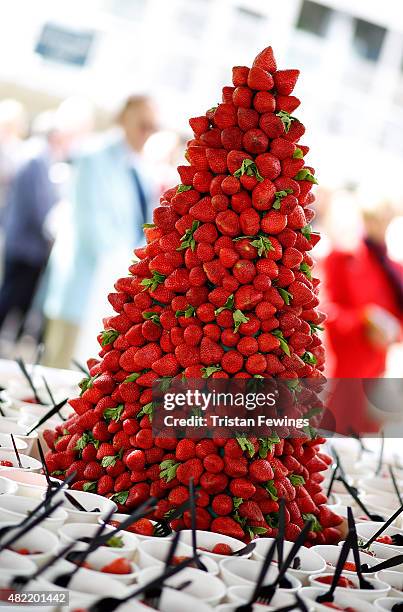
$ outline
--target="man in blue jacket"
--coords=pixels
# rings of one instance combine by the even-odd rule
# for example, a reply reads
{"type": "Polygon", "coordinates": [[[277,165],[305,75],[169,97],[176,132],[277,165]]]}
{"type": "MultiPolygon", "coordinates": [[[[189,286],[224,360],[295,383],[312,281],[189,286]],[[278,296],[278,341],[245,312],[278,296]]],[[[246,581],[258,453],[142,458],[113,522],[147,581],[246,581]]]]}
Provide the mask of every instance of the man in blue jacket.
{"type": "MultiPolygon", "coordinates": [[[[109,260],[115,260],[119,252],[128,264],[134,248],[143,242],[142,224],[151,221],[155,199],[152,179],[148,176],[141,155],[145,143],[156,129],[156,114],[152,103],[146,96],[133,96],[128,99],[118,118],[118,128],[99,144],[80,156],[75,165],[71,198],[70,221],[57,236],[55,245],[50,258],[49,281],[45,303],[45,314],[48,320],[45,336],[45,364],[57,367],[69,367],[82,322],[85,318],[91,296],[97,291],[96,282],[109,260]]],[[[124,270],[116,270],[115,277],[124,274],[124,270]]]]}
{"type": "Polygon", "coordinates": [[[9,187],[6,200],[6,208],[4,229],[5,235],[4,264],[3,281],[0,290],[0,329],[10,312],[20,315],[20,323],[17,337],[22,333],[25,318],[29,310],[41,276],[49,256],[51,244],[44,230],[44,223],[47,215],[59,198],[56,187],[50,177],[50,168],[53,163],[62,159],[66,152],[64,135],[49,123],[49,129],[45,139],[33,139],[25,145],[25,155],[9,187]]]}

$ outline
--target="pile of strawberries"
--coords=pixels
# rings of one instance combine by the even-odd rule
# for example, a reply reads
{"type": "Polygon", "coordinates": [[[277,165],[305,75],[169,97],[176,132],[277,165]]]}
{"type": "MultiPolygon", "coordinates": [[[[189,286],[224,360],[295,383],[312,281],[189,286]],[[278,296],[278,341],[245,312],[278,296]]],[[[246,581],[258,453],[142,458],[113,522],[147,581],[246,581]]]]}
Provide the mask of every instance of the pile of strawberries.
{"type": "MultiPolygon", "coordinates": [[[[303,434],[298,438],[249,438],[247,444],[237,439],[179,439],[152,435],[152,385],[155,379],[280,377],[294,383],[301,377],[322,378],[324,352],[318,333],[325,316],[317,310],[318,279],[312,276],[313,261],[310,252],[320,237],[312,231],[314,170],[304,162],[309,147],[298,143],[306,128],[292,114],[301,102],[292,94],[299,70],[277,70],[271,46],[257,55],[252,67],[233,67],[233,86],[223,88],[222,102],[201,116],[189,120],[195,137],[187,144],[186,158],[190,165],[178,166],[181,183],[165,192],[150,224],[145,226],[146,246],[135,250],[138,260],[130,266],[130,276],[118,279],[109,300],[117,314],[104,319],[104,330],[99,336],[100,360],[89,360],[90,376],[81,382],[81,396],[69,402],[76,412],[54,432],[46,431],[48,469],[61,479],[73,471],[77,473],[73,488],[96,492],[114,499],[120,511],[130,511],[152,495],[159,499],[155,517],[163,517],[187,499],[189,479],[193,477],[198,490],[197,527],[246,540],[259,535],[276,535],[280,497],[286,500],[286,539],[295,540],[306,520],[312,519],[309,543],[334,543],[341,538],[336,526],[342,521],[326,507],[326,498],[320,487],[329,458],[319,450],[324,439],[303,434]]],[[[171,525],[176,529],[190,527],[188,511],[171,525]]]]}

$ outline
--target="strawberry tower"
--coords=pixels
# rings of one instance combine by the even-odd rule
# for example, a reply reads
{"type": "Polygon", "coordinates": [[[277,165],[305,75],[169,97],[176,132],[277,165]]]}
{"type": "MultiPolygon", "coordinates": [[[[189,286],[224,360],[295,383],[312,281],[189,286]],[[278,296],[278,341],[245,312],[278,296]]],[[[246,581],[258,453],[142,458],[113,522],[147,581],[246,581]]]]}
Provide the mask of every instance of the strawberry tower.
{"type": "MultiPolygon", "coordinates": [[[[292,93],[299,74],[298,70],[278,70],[270,46],[257,55],[251,67],[233,67],[233,85],[222,88],[222,103],[189,121],[194,134],[186,149],[187,165],[178,166],[180,184],[165,192],[153,216],[153,223],[144,227],[146,246],[134,250],[138,260],[129,267],[130,275],[118,279],[109,300],[116,314],[104,319],[104,330],[99,336],[100,358],[88,361],[90,376],[82,381],[80,397],[69,401],[75,413],[54,432],[45,432],[50,449],[46,462],[51,473],[62,478],[75,471],[74,489],[94,492],[114,499],[120,511],[130,511],[151,496],[159,498],[155,516],[160,518],[187,499],[189,479],[193,476],[197,491],[197,527],[243,539],[276,534],[280,498],[286,501],[286,539],[294,540],[307,520],[311,519],[310,543],[334,543],[340,538],[336,526],[342,521],[327,508],[321,484],[329,458],[319,450],[324,439],[307,434],[292,438],[269,437],[184,439],[153,435],[151,419],[153,410],[152,384],[158,379],[279,377],[292,383],[302,378],[321,378],[325,355],[319,335],[324,316],[318,309],[318,279],[313,276],[311,250],[320,238],[312,229],[315,175],[304,159],[310,148],[299,142],[306,129],[294,114],[300,102],[292,93]]],[[[176,529],[191,527],[187,511],[171,525],[176,529]]]]}

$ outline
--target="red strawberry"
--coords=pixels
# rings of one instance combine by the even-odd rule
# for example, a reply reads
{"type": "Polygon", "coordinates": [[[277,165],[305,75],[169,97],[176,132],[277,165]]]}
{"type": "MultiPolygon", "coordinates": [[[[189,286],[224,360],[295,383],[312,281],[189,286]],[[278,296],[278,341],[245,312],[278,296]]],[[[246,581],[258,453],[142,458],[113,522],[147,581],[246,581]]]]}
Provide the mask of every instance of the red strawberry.
{"type": "Polygon", "coordinates": [[[200,360],[203,364],[208,365],[213,365],[220,362],[224,352],[220,345],[213,341],[209,338],[205,337],[201,340],[200,347],[200,360]]]}
{"type": "Polygon", "coordinates": [[[271,46],[269,46],[261,51],[256,57],[253,62],[253,66],[259,66],[264,69],[274,74],[277,68],[276,61],[274,57],[273,50],[271,46]]]}
{"type": "Polygon", "coordinates": [[[247,81],[249,70],[249,68],[245,66],[237,66],[232,68],[232,77],[233,83],[235,87],[244,85],[248,82],[247,81]]]}
{"type": "Polygon", "coordinates": [[[261,129],[265,132],[268,137],[274,139],[283,136],[289,140],[293,141],[293,139],[288,137],[289,133],[286,136],[284,125],[280,118],[276,114],[272,113],[264,113],[259,120],[259,125],[261,129]]]}
{"type": "Polygon", "coordinates": [[[276,111],[284,111],[288,113],[291,113],[296,110],[300,104],[300,100],[294,96],[285,96],[277,95],[276,100],[276,111]]]}
{"type": "Polygon", "coordinates": [[[250,463],[249,468],[249,474],[250,478],[254,481],[260,482],[264,482],[270,480],[274,478],[274,474],[271,466],[269,462],[265,459],[256,459],[250,463]]]}
{"type": "Polygon", "coordinates": [[[258,127],[259,121],[259,115],[257,111],[253,109],[249,108],[244,108],[240,107],[242,108],[238,108],[237,116],[237,120],[239,128],[244,132],[258,127]]]}
{"type": "Polygon", "coordinates": [[[251,521],[257,521],[259,522],[264,520],[262,512],[259,506],[256,502],[252,501],[245,501],[240,505],[238,510],[240,516],[246,518],[251,521]]]}
{"type": "Polygon", "coordinates": [[[216,514],[220,516],[224,516],[228,515],[232,512],[233,508],[233,503],[232,499],[229,495],[225,494],[219,494],[215,495],[212,501],[212,509],[216,514]]]}
{"type": "Polygon", "coordinates": [[[235,106],[240,107],[248,108],[252,105],[253,93],[248,87],[242,86],[238,86],[234,91],[232,96],[232,100],[235,106]]]}
{"type": "Polygon", "coordinates": [[[270,209],[275,197],[275,186],[269,179],[265,178],[263,181],[259,182],[253,190],[252,195],[252,200],[254,208],[260,211],[266,210],[270,209]]]}
{"type": "Polygon", "coordinates": [[[243,530],[239,524],[233,519],[229,517],[218,517],[213,520],[211,524],[211,531],[239,539],[243,539],[245,534],[243,530]]]}
{"type": "MultiPolygon", "coordinates": [[[[211,148],[206,149],[206,154],[209,166],[212,171],[216,174],[224,174],[227,170],[227,153],[225,149],[211,148]]],[[[193,183],[196,189],[198,187],[193,183]]],[[[226,128],[229,129],[236,129],[234,128],[226,128]]],[[[210,180],[209,187],[210,187],[211,182],[210,180]]]]}
{"type": "Polygon", "coordinates": [[[237,126],[233,126],[225,129],[221,133],[221,142],[224,149],[228,151],[233,150],[240,150],[242,143],[242,133],[241,129],[237,126]]]}
{"type": "Polygon", "coordinates": [[[196,135],[200,135],[204,132],[209,128],[209,122],[206,116],[199,116],[201,117],[190,118],[189,121],[190,126],[196,135]]]}
{"type": "Polygon", "coordinates": [[[236,110],[234,104],[223,103],[219,104],[214,113],[214,123],[218,128],[223,129],[236,125],[237,118],[236,117],[236,110]]]}
{"type": "Polygon", "coordinates": [[[248,76],[248,82],[247,80],[248,87],[254,90],[266,91],[272,89],[274,85],[274,81],[272,76],[267,70],[263,68],[258,65],[254,65],[250,70],[248,76]]]}
{"type": "Polygon", "coordinates": [[[273,76],[275,85],[277,92],[281,95],[290,95],[294,88],[299,75],[299,70],[290,69],[288,70],[280,70],[276,72],[273,76]]]}
{"type": "Polygon", "coordinates": [[[247,151],[254,154],[259,154],[263,153],[267,150],[268,144],[268,138],[264,132],[258,128],[254,128],[249,130],[245,132],[242,142],[245,149],[247,151]]]}
{"type": "Polygon", "coordinates": [[[253,105],[257,112],[261,114],[268,112],[274,112],[276,104],[274,95],[268,92],[264,91],[258,91],[255,95],[253,102],[253,105]]]}
{"type": "Polygon", "coordinates": [[[201,461],[197,458],[192,458],[179,465],[176,471],[176,478],[184,485],[188,486],[190,478],[193,478],[195,485],[197,485],[203,472],[203,466],[201,461]]]}
{"type": "Polygon", "coordinates": [[[287,216],[275,210],[273,210],[266,214],[265,214],[261,221],[261,227],[263,231],[269,234],[279,234],[286,227],[287,223],[287,216]]]}

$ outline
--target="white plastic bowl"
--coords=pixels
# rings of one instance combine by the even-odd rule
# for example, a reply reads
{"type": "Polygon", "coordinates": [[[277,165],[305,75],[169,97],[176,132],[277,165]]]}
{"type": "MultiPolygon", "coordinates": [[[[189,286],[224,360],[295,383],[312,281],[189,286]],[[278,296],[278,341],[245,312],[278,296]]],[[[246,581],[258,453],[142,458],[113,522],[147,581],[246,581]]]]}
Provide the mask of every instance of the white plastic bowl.
{"type": "MultiPolygon", "coordinates": [[[[249,601],[254,591],[254,586],[240,585],[242,586],[234,586],[227,589],[227,598],[229,602],[238,604],[239,605],[249,601]]],[[[295,602],[295,598],[292,593],[288,593],[283,590],[277,590],[274,595],[270,604],[271,608],[283,607],[295,602]]]]}
{"type": "MultiPolygon", "coordinates": [[[[10,434],[0,433],[0,450],[6,450],[14,452],[14,448],[10,434]]],[[[26,452],[28,448],[28,444],[23,440],[19,438],[14,437],[15,444],[17,448],[17,450],[22,452],[26,452]]]]}
{"type": "MultiPolygon", "coordinates": [[[[334,596],[334,603],[344,607],[353,607],[356,612],[373,612],[377,609],[368,601],[359,597],[355,597],[353,593],[343,592],[343,589],[336,588],[334,596]]],[[[315,587],[303,587],[299,593],[300,596],[307,605],[312,606],[315,612],[329,612],[331,608],[317,602],[315,598],[329,590],[315,587]]]]}
{"type": "MultiPolygon", "coordinates": [[[[165,539],[161,540],[156,538],[140,542],[138,548],[138,564],[141,569],[155,566],[162,566],[167,558],[171,542],[165,539]]],[[[218,564],[211,558],[203,554],[199,557],[208,570],[208,572],[214,575],[218,575],[218,564]]],[[[193,552],[192,547],[184,543],[179,542],[176,549],[175,556],[182,557],[180,556],[193,557],[193,552]]]]}
{"type": "MultiPolygon", "coordinates": [[[[108,565],[117,559],[122,557],[122,556],[105,547],[100,547],[100,548],[91,553],[87,558],[85,562],[89,564],[92,571],[98,572],[98,580],[102,580],[105,575],[110,577],[117,581],[127,585],[131,584],[136,580],[139,569],[134,562],[128,560],[131,566],[131,572],[127,574],[117,574],[101,571],[104,566],[108,565]]],[[[73,564],[70,565],[73,569],[73,564]]]]}
{"type": "MultiPolygon", "coordinates": [[[[226,593],[226,587],[222,580],[213,575],[191,567],[186,567],[180,573],[173,576],[166,581],[167,585],[177,586],[188,580],[192,583],[182,591],[212,606],[216,605],[222,601],[226,593]]],[[[146,584],[156,578],[161,574],[161,566],[156,567],[149,567],[140,571],[138,577],[138,583],[141,585],[146,584]]]]}
{"type": "MultiPolygon", "coordinates": [[[[13,464],[12,468],[19,469],[23,469],[39,473],[42,469],[42,464],[36,459],[30,456],[25,454],[19,453],[20,460],[23,467],[19,468],[17,459],[14,450],[4,450],[0,449],[0,461],[11,461],[13,464]]],[[[11,468],[11,466],[4,466],[0,465],[0,471],[7,470],[11,468]]]]}
{"type": "MultiPolygon", "coordinates": [[[[357,527],[357,531],[358,537],[366,541],[373,535],[382,527],[383,523],[381,522],[374,522],[370,521],[365,523],[360,523],[357,527]]],[[[399,546],[392,544],[385,544],[380,542],[376,542],[379,550],[392,549],[399,552],[403,552],[403,546],[399,546]]],[[[389,535],[391,536],[397,534],[403,535],[403,530],[397,528],[391,525],[383,531],[381,537],[385,535],[389,535]]]]}
{"type": "Polygon", "coordinates": [[[33,561],[26,557],[8,549],[5,549],[0,552],[0,575],[8,574],[13,576],[16,575],[32,575],[36,571],[37,567],[33,561]]]}
{"type": "MultiPolygon", "coordinates": [[[[375,587],[371,590],[361,589],[359,587],[359,582],[357,576],[349,575],[348,579],[352,581],[358,587],[355,589],[340,587],[336,588],[337,592],[344,593],[353,594],[354,597],[369,602],[373,602],[378,598],[387,596],[390,590],[390,586],[384,582],[369,577],[365,579],[375,587]]],[[[317,581],[318,575],[314,576],[310,577],[310,582],[313,587],[315,587],[328,590],[331,586],[317,581]]],[[[325,573],[320,576],[333,576],[333,573],[325,573]]]]}
{"type": "MultiPolygon", "coordinates": [[[[19,523],[24,520],[31,511],[38,505],[38,501],[33,498],[26,498],[21,496],[11,495],[2,495],[0,498],[0,515],[3,521],[14,523],[19,523]]],[[[41,524],[41,526],[54,532],[58,532],[59,528],[67,521],[67,514],[63,509],[59,507],[46,519],[41,524]]]]}
{"type": "Polygon", "coordinates": [[[382,570],[376,574],[376,578],[381,581],[387,583],[391,588],[389,593],[389,597],[400,597],[403,601],[403,573],[399,571],[387,570],[382,570]]]}
{"type": "Polygon", "coordinates": [[[380,598],[375,601],[375,609],[379,611],[390,611],[397,604],[402,604],[402,598],[400,597],[382,597],[384,598],[380,598]]]}
{"type": "MultiPolygon", "coordinates": [[[[240,540],[227,536],[211,532],[200,530],[196,530],[197,546],[202,548],[201,553],[214,559],[218,562],[223,559],[227,558],[231,555],[222,555],[211,552],[212,549],[216,544],[221,543],[228,544],[234,552],[245,547],[245,543],[240,540]]],[[[192,534],[191,530],[181,530],[181,542],[192,546],[192,534]]],[[[250,558],[252,554],[251,552],[243,557],[246,558],[250,558]]]]}
{"type": "MultiPolygon", "coordinates": [[[[164,539],[172,539],[173,534],[160,538],[156,536],[139,534],[133,531],[127,530],[135,535],[139,542],[148,540],[153,539],[159,540],[164,539]]],[[[128,514],[120,513],[114,513],[111,518],[108,524],[110,524],[114,527],[119,526],[113,524],[113,521],[120,524],[130,516],[128,514]]],[[[98,519],[98,522],[104,522],[103,519],[98,519]]],[[[156,524],[156,521],[151,521],[152,524],[156,524]]]]}
{"type": "Polygon", "coordinates": [[[96,523],[104,518],[112,511],[117,509],[117,506],[114,502],[107,498],[90,492],[79,491],[75,490],[68,490],[68,494],[75,499],[85,508],[89,510],[99,508],[100,512],[86,512],[78,510],[72,505],[65,495],[65,491],[61,490],[56,496],[57,501],[63,497],[63,509],[67,512],[68,516],[67,523],[96,523]]]}
{"type": "MultiPolygon", "coordinates": [[[[316,545],[310,549],[320,556],[326,562],[326,567],[325,572],[334,572],[340,553],[340,547],[333,545],[316,545]]],[[[380,560],[372,556],[360,551],[360,559],[362,564],[366,563],[369,567],[379,564],[380,560]]],[[[346,560],[349,562],[354,562],[354,556],[351,550],[346,560]]],[[[356,572],[344,569],[342,574],[345,575],[356,574],[356,572]]]]}
{"type": "Polygon", "coordinates": [[[30,435],[26,435],[27,431],[26,428],[23,427],[14,422],[4,418],[0,418],[0,434],[8,435],[13,434],[15,438],[18,438],[24,441],[27,445],[26,453],[29,455],[31,452],[34,443],[38,436],[37,432],[33,431],[30,435]]]}
{"type": "MultiPolygon", "coordinates": [[[[122,597],[126,594],[128,586],[117,580],[107,573],[100,575],[99,572],[85,568],[80,568],[72,578],[69,587],[70,592],[77,594],[90,594],[95,595],[99,598],[109,596],[122,597]]],[[[53,584],[55,579],[60,575],[66,572],[71,572],[72,568],[72,564],[62,559],[58,564],[51,566],[44,574],[44,578],[53,584]]]]}
{"type": "MultiPolygon", "coordinates": [[[[16,468],[7,468],[1,472],[1,476],[16,483],[18,487],[17,491],[17,495],[28,497],[32,497],[40,500],[47,489],[47,484],[45,476],[43,474],[35,473],[31,471],[23,470],[16,468]]],[[[62,481],[52,478],[51,480],[56,484],[62,484],[62,481]]]]}
{"type": "MultiPolygon", "coordinates": [[[[64,545],[83,537],[94,537],[99,527],[97,524],[81,523],[66,523],[59,531],[61,544],[64,545]]],[[[125,557],[131,560],[133,559],[138,546],[138,541],[135,535],[125,531],[121,531],[118,535],[123,539],[123,547],[117,548],[106,546],[106,549],[115,553],[119,556],[125,557]]],[[[78,541],[74,548],[77,550],[83,550],[87,548],[88,544],[78,541]]],[[[112,527],[106,525],[103,534],[114,531],[112,527]]]]}
{"type": "MultiPolygon", "coordinates": [[[[323,573],[326,569],[326,564],[313,548],[309,549],[310,548],[301,547],[297,554],[301,563],[301,569],[287,569],[288,573],[300,580],[303,585],[309,585],[309,575],[323,573]]],[[[273,538],[260,538],[256,540],[256,547],[253,553],[253,559],[262,562],[266,556],[269,549],[273,542],[273,538]]],[[[289,553],[294,543],[288,541],[284,541],[284,558],[289,553]]],[[[277,550],[274,556],[274,560],[277,560],[277,550]]]]}
{"type": "Polygon", "coordinates": [[[5,495],[15,495],[17,491],[18,487],[18,485],[10,480],[7,479],[0,476],[0,496],[5,495]]]}
{"type": "MultiPolygon", "coordinates": [[[[228,587],[240,585],[249,585],[254,584],[259,573],[262,563],[258,561],[247,559],[238,559],[233,557],[220,561],[220,573],[222,578],[228,587]]],[[[293,593],[301,588],[301,582],[294,576],[287,572],[285,576],[291,583],[291,588],[280,589],[286,592],[293,593]]],[[[276,566],[271,566],[267,572],[264,584],[269,584],[274,581],[278,574],[278,570],[276,566]]]]}
{"type": "MultiPolygon", "coordinates": [[[[34,552],[28,555],[23,555],[24,558],[27,558],[35,563],[39,567],[45,564],[50,558],[56,554],[59,542],[57,536],[50,531],[40,526],[36,526],[19,538],[11,545],[11,549],[15,551],[24,548],[34,552]]],[[[7,534],[3,540],[3,543],[7,541],[15,532],[14,526],[7,534]]],[[[7,525],[14,525],[9,522],[4,522],[0,524],[0,528],[7,525]]]]}

